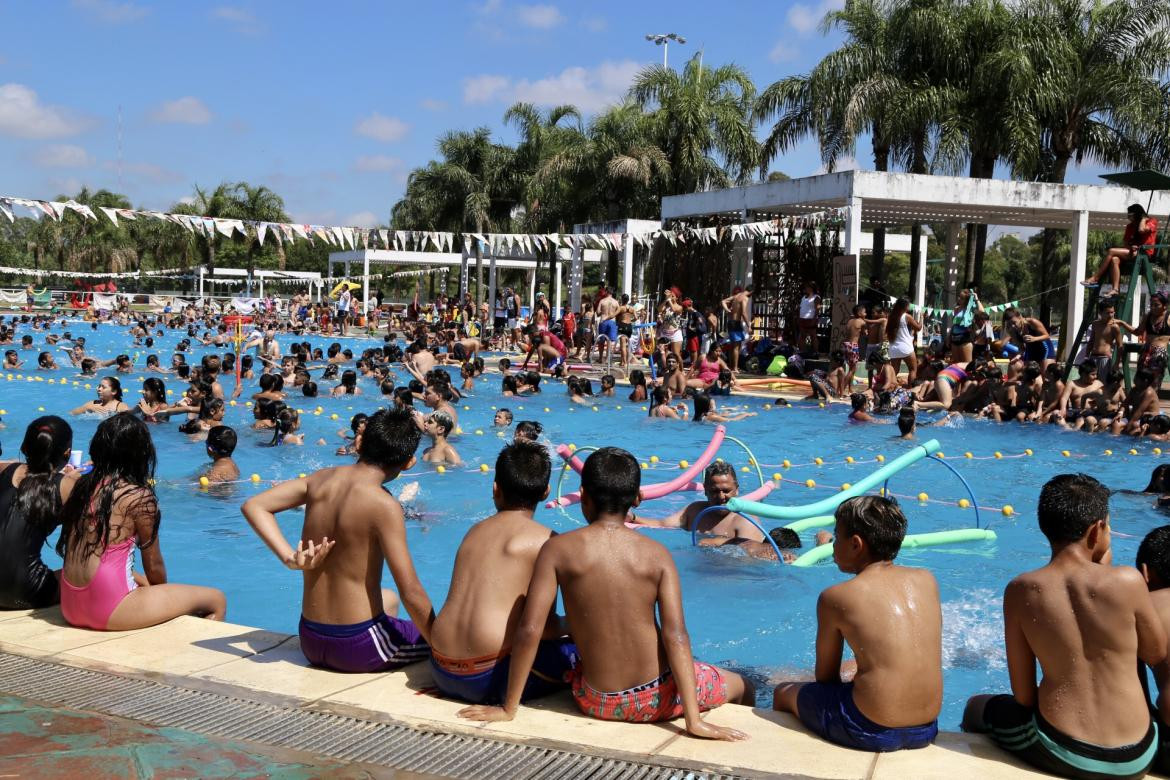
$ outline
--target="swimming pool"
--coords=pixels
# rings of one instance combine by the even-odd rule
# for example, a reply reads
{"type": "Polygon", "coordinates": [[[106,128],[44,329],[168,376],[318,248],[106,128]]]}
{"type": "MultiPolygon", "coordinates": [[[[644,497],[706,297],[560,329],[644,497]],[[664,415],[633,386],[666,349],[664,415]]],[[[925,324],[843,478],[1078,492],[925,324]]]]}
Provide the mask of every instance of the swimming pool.
{"type": "MultiPolygon", "coordinates": [[[[940,581],[944,618],[944,728],[956,728],[967,696],[977,692],[1008,690],[1000,606],[1002,589],[1013,575],[1047,561],[1047,544],[1035,526],[1034,508],[1040,486],[1053,474],[1082,469],[1116,489],[1141,489],[1160,457],[1152,444],[1041,427],[962,420],[952,427],[920,428],[919,439],[938,438],[948,461],[970,480],[982,507],[1014,506],[1015,516],[985,511],[982,520],[999,534],[996,542],[907,550],[898,562],[929,567],[940,581]],[[1016,458],[1028,447],[1035,455],[1016,458]]],[[[226,591],[230,621],[293,634],[299,614],[300,576],[284,568],[252,532],[238,510],[243,500],[274,481],[348,461],[333,454],[352,413],[375,410],[382,400],[368,379],[362,397],[303,399],[294,389],[289,403],[302,409],[306,447],[260,448],[271,434],[251,430],[251,413],[243,404],[228,409],[225,421],[241,434],[235,458],[244,476],[258,474],[263,480],[204,492],[196,483],[196,471],[207,461],[203,447],[177,431],[177,421],[151,427],[159,457],[157,489],[163,512],[160,540],[171,580],[216,586],[226,591]],[[328,447],[312,444],[323,437],[328,447]]],[[[409,481],[420,485],[408,525],[409,543],[420,576],[437,609],[444,599],[456,550],[468,526],[492,511],[489,474],[479,472],[480,463],[492,464],[505,436],[491,427],[495,407],[510,407],[517,419],[540,419],[549,443],[625,446],[650,465],[644,480],[657,483],[678,475],[678,460],[693,460],[710,440],[714,426],[652,419],[623,396],[596,400],[597,411],[569,403],[562,386],[548,381],[540,397],[500,398],[498,377],[491,374],[458,409],[463,435],[452,439],[467,466],[442,474],[421,465],[390,486],[396,493],[409,481]]],[[[812,674],[817,593],[845,577],[829,563],[803,570],[749,559],[733,551],[693,548],[685,532],[647,531],[670,548],[681,572],[686,615],[696,657],[746,672],[761,683],[760,704],[770,705],[770,684],[783,677],[812,674]]],[[[728,434],[747,441],[769,477],[775,471],[792,480],[766,499],[770,503],[798,504],[816,500],[876,468],[879,453],[889,459],[913,446],[894,437],[892,425],[848,425],[844,406],[823,410],[813,404],[762,412],[763,399],[732,397],[730,405],[761,410],[759,416],[728,425],[728,434]],[[810,478],[819,485],[814,490],[799,484],[810,478]]],[[[72,368],[52,372],[14,372],[0,382],[3,458],[15,458],[26,423],[41,413],[63,413],[94,396],[72,368]]],[[[904,496],[928,493],[932,503],[902,500],[913,533],[973,526],[974,511],[932,501],[965,498],[963,486],[941,465],[922,461],[891,480],[891,490],[904,496]]],[[[1114,562],[1130,565],[1143,534],[1166,521],[1146,496],[1120,494],[1113,499],[1114,562]]],[[[103,357],[147,351],[131,348],[123,328],[70,324],[74,334],[87,336],[87,352],[103,357]]],[[[542,509],[536,518],[558,530],[569,530],[581,523],[579,512],[542,509]]],[[[638,514],[661,516],[698,495],[680,494],[644,504],[638,514]]],[[[75,448],[86,449],[98,419],[74,418],[75,448]]],[[[186,333],[173,331],[152,349],[167,363],[173,346],[186,333]]],[[[727,442],[719,455],[740,467],[748,464],[744,451],[727,442]]],[[[134,404],[143,374],[122,375],[127,401],[134,404]]],[[[280,518],[287,537],[296,539],[302,515],[291,511],[280,518]]],[[[358,352],[370,341],[314,338],[314,347],[340,340],[358,352]]],[[[745,492],[757,485],[755,474],[740,473],[745,492]]],[[[34,365],[37,351],[20,352],[27,365],[34,365]]],[[[187,384],[168,381],[176,398],[187,384]]],[[[567,476],[566,490],[577,487],[574,475],[567,476]]],[[[215,350],[198,348],[187,360],[215,350]]],[[[45,560],[60,565],[51,550],[45,560]]]]}

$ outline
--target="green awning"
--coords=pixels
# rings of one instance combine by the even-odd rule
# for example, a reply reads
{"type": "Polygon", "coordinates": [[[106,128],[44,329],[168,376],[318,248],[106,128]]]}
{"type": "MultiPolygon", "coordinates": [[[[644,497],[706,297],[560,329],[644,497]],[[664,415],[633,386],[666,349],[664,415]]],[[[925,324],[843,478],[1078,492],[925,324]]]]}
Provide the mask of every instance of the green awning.
{"type": "Polygon", "coordinates": [[[1148,169],[1144,170],[1101,175],[1100,178],[1131,188],[1144,191],[1159,190],[1170,190],[1170,176],[1158,171],[1148,169]]]}

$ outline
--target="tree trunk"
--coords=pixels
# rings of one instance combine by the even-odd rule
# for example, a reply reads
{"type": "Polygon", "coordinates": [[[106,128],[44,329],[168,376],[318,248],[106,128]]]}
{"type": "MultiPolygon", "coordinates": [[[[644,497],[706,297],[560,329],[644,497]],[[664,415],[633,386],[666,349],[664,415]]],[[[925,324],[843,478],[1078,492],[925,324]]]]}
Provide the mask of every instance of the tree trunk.
{"type": "Polygon", "coordinates": [[[286,271],[287,257],[282,241],[277,240],[276,245],[276,252],[278,260],[278,269],[281,271],[286,271]]]}
{"type": "MultiPolygon", "coordinates": [[[[1051,281],[1051,272],[1056,264],[1055,252],[1057,241],[1057,229],[1045,228],[1043,234],[1040,268],[1040,291],[1044,293],[1040,298],[1039,318],[1046,326],[1050,325],[1051,309],[1048,292],[1051,281]]],[[[1071,158],[1071,152],[1058,151],[1055,155],[1052,168],[1047,179],[1050,183],[1064,183],[1068,164],[1071,158]]],[[[1076,327],[1077,323],[1071,326],[1076,327]]]]}
{"type": "MultiPolygon", "coordinates": [[[[880,280],[884,283],[884,270],[886,229],[884,225],[879,225],[874,228],[873,235],[873,245],[871,269],[871,276],[880,280]]],[[[882,172],[888,171],[890,146],[888,142],[878,140],[882,130],[880,123],[875,121],[874,128],[873,155],[875,167],[875,171],[882,172]]]]}
{"type": "MultiPolygon", "coordinates": [[[[977,226],[974,247],[974,259],[970,261],[972,266],[969,278],[977,290],[982,286],[983,277],[983,263],[985,255],[988,233],[988,225],[984,223],[977,226]]],[[[994,168],[996,157],[993,153],[985,152],[972,159],[972,177],[983,178],[993,178],[994,168]]],[[[971,236],[969,231],[968,238],[968,247],[971,247],[971,236]]]]}

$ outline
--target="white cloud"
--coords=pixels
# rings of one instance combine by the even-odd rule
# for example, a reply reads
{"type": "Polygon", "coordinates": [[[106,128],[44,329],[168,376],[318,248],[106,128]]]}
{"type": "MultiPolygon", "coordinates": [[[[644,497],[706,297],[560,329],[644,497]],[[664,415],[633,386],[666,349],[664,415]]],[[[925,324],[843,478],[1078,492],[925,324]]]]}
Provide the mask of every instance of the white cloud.
{"type": "MultiPolygon", "coordinates": [[[[858,160],[852,156],[846,156],[838,159],[834,167],[834,173],[853,170],[860,170],[860,166],[858,160]]],[[[821,175],[828,172],[825,165],[821,164],[817,169],[813,175],[821,175]]]]}
{"type": "Polygon", "coordinates": [[[596,111],[618,102],[623,98],[643,64],[629,60],[619,62],[605,62],[594,68],[576,66],[567,68],[558,74],[533,81],[522,79],[514,81],[504,76],[485,74],[465,80],[463,94],[465,103],[476,103],[525,101],[540,105],[572,104],[587,112],[596,111]]]}
{"type": "Polygon", "coordinates": [[[10,83],[0,85],[0,135],[7,135],[21,138],[42,139],[64,137],[78,134],[93,124],[92,120],[77,115],[66,109],[41,103],[35,91],[21,84],[10,83]]]}
{"type": "Polygon", "coordinates": [[[795,47],[782,40],[776,43],[769,52],[768,58],[772,63],[789,62],[797,60],[798,51],[795,47]]]}
{"type": "Polygon", "coordinates": [[[536,5],[521,5],[516,7],[516,15],[522,25],[537,29],[550,29],[563,23],[565,18],[556,6],[538,4],[536,5]]]}
{"type": "Polygon", "coordinates": [[[399,158],[383,155],[359,156],[353,166],[355,171],[362,172],[387,172],[401,169],[404,165],[403,161],[399,158]]]}
{"type": "Polygon", "coordinates": [[[431,111],[444,111],[448,106],[447,102],[442,100],[430,98],[426,98],[421,101],[421,106],[425,109],[431,111]]]}
{"type": "Polygon", "coordinates": [[[85,184],[80,179],[73,177],[68,177],[64,178],[48,178],[49,190],[53,192],[71,195],[80,191],[85,184]]]}
{"type": "Polygon", "coordinates": [[[88,167],[93,164],[93,159],[84,148],[74,145],[49,145],[38,150],[34,156],[34,161],[39,165],[45,167],[75,168],[88,167]]]}
{"type": "Polygon", "coordinates": [[[188,124],[208,124],[212,119],[212,114],[208,107],[198,98],[189,96],[165,102],[151,112],[150,117],[154,122],[163,123],[188,124]]]}
{"type": "Polygon", "coordinates": [[[844,0],[820,0],[817,4],[797,3],[791,6],[787,14],[787,21],[790,26],[804,35],[817,29],[826,14],[833,10],[838,10],[844,8],[844,0]]]}
{"type": "Polygon", "coordinates": [[[369,211],[361,211],[347,216],[342,220],[342,225],[351,227],[372,228],[377,226],[379,222],[377,215],[369,211]]]}
{"type": "Polygon", "coordinates": [[[582,22],[585,29],[591,32],[600,32],[605,31],[608,27],[608,23],[606,19],[602,17],[589,17],[582,22]]]}
{"type": "Polygon", "coordinates": [[[189,195],[181,197],[177,200],[177,203],[186,205],[190,205],[194,204],[196,200],[194,196],[189,195]]]}
{"type": "Polygon", "coordinates": [[[181,173],[155,164],[143,162],[130,162],[104,161],[103,166],[106,170],[117,171],[120,167],[122,172],[136,178],[163,184],[170,184],[182,182],[185,177],[181,173]]]}
{"type": "Polygon", "coordinates": [[[265,30],[264,23],[250,11],[244,8],[229,6],[218,6],[211,11],[212,18],[229,24],[236,32],[249,35],[258,34],[265,30]]]}
{"type": "Polygon", "coordinates": [[[356,133],[379,141],[390,142],[399,140],[405,136],[409,129],[409,125],[398,118],[385,116],[375,112],[375,113],[357,122],[354,129],[356,133]]]}
{"type": "Polygon", "coordinates": [[[104,22],[112,24],[120,24],[133,22],[145,17],[151,9],[128,2],[115,2],[111,0],[72,0],[72,6],[89,14],[104,22]]]}

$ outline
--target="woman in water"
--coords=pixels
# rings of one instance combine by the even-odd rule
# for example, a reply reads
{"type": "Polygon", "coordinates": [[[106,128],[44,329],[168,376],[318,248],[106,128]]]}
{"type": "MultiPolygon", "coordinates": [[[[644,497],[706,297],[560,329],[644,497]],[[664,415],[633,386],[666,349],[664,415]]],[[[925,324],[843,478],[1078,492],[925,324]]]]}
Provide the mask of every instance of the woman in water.
{"type": "Polygon", "coordinates": [[[331,396],[336,397],[344,395],[361,395],[361,390],[357,385],[357,373],[351,369],[347,369],[342,374],[339,385],[332,389],[331,396]]]}
{"type": "Polygon", "coordinates": [[[0,609],[26,609],[52,606],[60,601],[58,575],[41,561],[40,552],[50,534],[59,525],[62,504],[74,486],[77,473],[62,474],[62,469],[69,460],[72,443],[72,430],[67,422],[56,416],[43,416],[31,421],[20,448],[26,463],[10,462],[0,464],[0,609]]]}
{"type": "Polygon", "coordinates": [[[64,561],[60,585],[62,614],[71,625],[100,630],[130,630],[154,626],[185,614],[223,620],[227,605],[222,591],[202,586],[169,584],[158,538],[161,513],[151,484],[157,460],[147,425],[130,414],[117,414],[99,424],[89,447],[94,469],[78,480],[63,507],[61,533],[56,549],[64,561]],[[132,573],[134,547],[140,549],[145,577],[132,573]]]}
{"type": "Polygon", "coordinates": [[[149,377],[144,380],[141,391],[142,397],[136,407],[145,422],[158,422],[165,421],[168,416],[165,411],[169,405],[166,399],[166,393],[165,386],[162,380],[156,377],[149,377]]]}
{"type": "Polygon", "coordinates": [[[712,399],[707,393],[699,392],[693,395],[694,411],[692,418],[692,422],[704,422],[723,423],[742,420],[756,415],[756,412],[743,412],[730,416],[724,415],[718,412],[712,399]]]}
{"type": "Polygon", "coordinates": [[[122,389],[119,380],[114,377],[103,377],[97,388],[97,398],[82,405],[71,411],[70,415],[77,415],[87,413],[110,414],[127,411],[130,409],[122,400],[122,389]]]}

